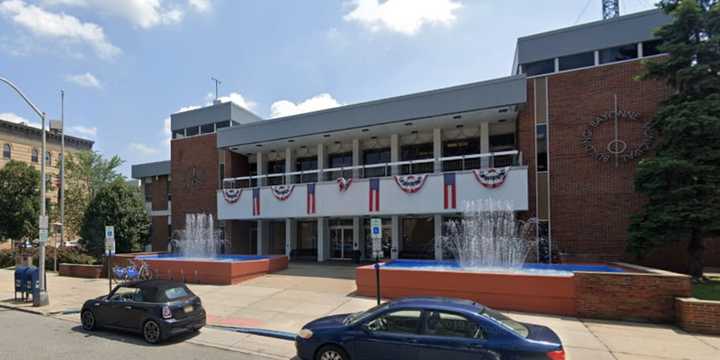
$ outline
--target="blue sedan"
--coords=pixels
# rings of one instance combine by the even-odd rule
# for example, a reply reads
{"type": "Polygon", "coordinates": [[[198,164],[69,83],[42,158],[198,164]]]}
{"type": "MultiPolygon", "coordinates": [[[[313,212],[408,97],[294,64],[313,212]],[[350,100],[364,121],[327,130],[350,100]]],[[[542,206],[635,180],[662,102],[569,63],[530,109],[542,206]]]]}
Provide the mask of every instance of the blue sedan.
{"type": "Polygon", "coordinates": [[[316,320],[305,325],[296,338],[297,355],[304,360],[401,360],[405,359],[478,360],[529,360],[565,360],[564,351],[559,337],[548,327],[517,322],[496,311],[467,300],[440,298],[407,298],[386,303],[360,313],[330,316],[316,320]]]}

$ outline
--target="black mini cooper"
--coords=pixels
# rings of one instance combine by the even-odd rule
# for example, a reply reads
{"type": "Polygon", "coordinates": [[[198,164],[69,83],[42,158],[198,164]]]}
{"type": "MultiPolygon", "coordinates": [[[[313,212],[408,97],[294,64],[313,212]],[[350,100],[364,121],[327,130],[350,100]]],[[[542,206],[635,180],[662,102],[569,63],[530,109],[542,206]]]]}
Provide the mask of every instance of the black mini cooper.
{"type": "Polygon", "coordinates": [[[102,327],[129,331],[141,333],[148,343],[155,344],[180,333],[188,331],[197,331],[206,324],[206,314],[201,304],[201,299],[182,283],[160,280],[147,280],[126,283],[116,286],[108,295],[85,301],[81,311],[81,318],[83,329],[90,330],[102,327]]]}

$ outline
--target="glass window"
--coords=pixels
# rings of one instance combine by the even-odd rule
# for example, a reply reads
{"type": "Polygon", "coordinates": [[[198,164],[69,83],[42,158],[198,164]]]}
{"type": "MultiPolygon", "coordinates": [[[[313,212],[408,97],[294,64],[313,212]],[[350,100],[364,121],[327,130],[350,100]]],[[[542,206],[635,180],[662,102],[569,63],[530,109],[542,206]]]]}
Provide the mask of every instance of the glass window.
{"type": "Polygon", "coordinates": [[[135,296],[139,289],[128,287],[122,286],[117,288],[110,298],[110,301],[134,301],[135,296]]]}
{"type": "MultiPolygon", "coordinates": [[[[269,161],[267,164],[267,168],[268,174],[281,174],[285,172],[285,160],[278,160],[274,161],[269,161]]],[[[278,185],[284,183],[284,176],[275,176],[267,178],[267,185],[278,185]]]]}
{"type": "Polygon", "coordinates": [[[538,249],[538,262],[545,263],[550,263],[550,255],[549,230],[549,222],[546,220],[540,220],[537,225],[538,249]]]}
{"type": "Polygon", "coordinates": [[[169,301],[173,301],[179,299],[190,296],[190,294],[188,290],[183,286],[179,286],[175,287],[169,288],[164,291],[165,296],[169,301]]]}
{"type": "MultiPolygon", "coordinates": [[[[489,148],[490,152],[497,153],[495,152],[511,151],[516,149],[515,142],[515,133],[510,133],[506,134],[489,135],[489,148]]],[[[515,155],[505,155],[503,156],[499,156],[492,158],[492,162],[491,166],[496,167],[514,166],[515,159],[515,155]]]]}
{"type": "Polygon", "coordinates": [[[31,161],[34,163],[38,163],[39,161],[39,151],[36,149],[32,149],[31,156],[31,161]]]}
{"type": "Polygon", "coordinates": [[[11,145],[9,144],[4,144],[3,147],[3,158],[6,159],[11,159],[12,152],[11,145]]]}
{"type": "Polygon", "coordinates": [[[555,70],[555,63],[554,59],[545,60],[524,64],[522,65],[522,69],[524,73],[528,76],[538,75],[542,74],[553,73],[555,70]]]}
{"type": "Polygon", "coordinates": [[[145,201],[147,202],[151,202],[152,200],[152,184],[150,183],[145,183],[144,186],[144,191],[145,201]]]}
{"type": "Polygon", "coordinates": [[[536,137],[537,165],[537,171],[548,171],[548,164],[547,141],[547,124],[537,124],[536,127],[536,137]]]}
{"type": "MultiPolygon", "coordinates": [[[[363,152],[363,164],[368,165],[384,163],[389,163],[391,158],[391,153],[389,148],[385,148],[383,149],[375,149],[367,150],[363,152]]],[[[375,167],[364,169],[364,177],[368,178],[372,177],[376,177],[389,176],[391,173],[390,167],[389,166],[385,167],[375,167]]]]}
{"type": "Polygon", "coordinates": [[[178,130],[174,130],[173,133],[172,138],[174,139],[181,138],[185,137],[185,129],[182,129],[178,130]]]}
{"type": "Polygon", "coordinates": [[[463,316],[451,313],[444,312],[432,311],[427,314],[425,328],[425,335],[449,337],[456,337],[476,339],[484,339],[485,337],[483,332],[477,323],[468,319],[463,316]]]}
{"type": "Polygon", "coordinates": [[[317,221],[297,221],[297,244],[296,255],[305,256],[312,256],[316,255],[317,247],[317,221]]]}
{"type": "Polygon", "coordinates": [[[594,52],[587,52],[585,53],[577,54],[573,55],[565,56],[559,58],[559,70],[567,70],[585,67],[593,66],[595,61],[594,52]]]}
{"type": "MultiPolygon", "coordinates": [[[[479,154],[480,152],[480,138],[467,138],[469,139],[454,140],[450,140],[443,143],[443,157],[448,157],[479,154]]],[[[475,169],[480,168],[480,161],[479,157],[474,159],[443,161],[443,171],[455,171],[467,169],[475,169]]]]}
{"type": "Polygon", "coordinates": [[[225,127],[230,127],[230,121],[228,120],[219,122],[215,123],[216,129],[227,128],[225,127]]]}
{"type": "Polygon", "coordinates": [[[599,53],[599,63],[603,64],[626,60],[633,59],[638,57],[638,49],[637,44],[631,44],[600,50],[599,53]]]}
{"type": "MultiPolygon", "coordinates": [[[[433,143],[420,144],[406,145],[401,147],[401,160],[403,161],[427,159],[433,158],[433,143]]],[[[431,161],[427,163],[409,165],[402,165],[400,170],[402,174],[413,174],[432,173],[434,169],[434,165],[431,161]]]]}
{"type": "MultiPolygon", "coordinates": [[[[249,163],[248,166],[248,176],[257,176],[257,163],[249,163]]],[[[255,178],[256,179],[251,179],[249,183],[245,181],[244,181],[237,185],[237,186],[244,187],[256,187],[258,183],[257,179],[255,178]]]]}
{"type": "Polygon", "coordinates": [[[658,47],[662,44],[662,40],[658,39],[654,40],[643,42],[643,55],[644,57],[656,55],[663,53],[658,47]]]}
{"type": "Polygon", "coordinates": [[[226,164],[222,163],[220,164],[219,165],[219,178],[218,176],[219,182],[219,186],[220,188],[224,188],[224,186],[223,181],[225,177],[225,165],[226,164]]]}
{"type": "Polygon", "coordinates": [[[366,328],[373,332],[382,332],[406,334],[417,334],[420,323],[421,315],[421,311],[417,310],[399,310],[382,315],[367,323],[366,328]]]}
{"type": "Polygon", "coordinates": [[[481,315],[496,321],[501,324],[507,329],[525,338],[529,335],[529,329],[522,324],[508,317],[501,313],[491,309],[485,308],[481,314],[481,315]]]}
{"type": "Polygon", "coordinates": [[[170,201],[172,200],[171,181],[169,179],[167,182],[167,200],[170,201]]]}
{"type": "MultiPolygon", "coordinates": [[[[328,157],[328,167],[330,168],[351,167],[353,164],[353,159],[352,152],[342,153],[330,154],[328,157]]],[[[340,177],[350,178],[353,174],[352,170],[345,170],[343,171],[335,171],[328,173],[326,180],[334,180],[340,177]]]]}
{"type": "MultiPolygon", "coordinates": [[[[302,171],[317,170],[317,156],[312,157],[297,158],[296,162],[296,171],[302,171]]],[[[317,173],[312,173],[308,174],[296,175],[296,183],[303,183],[316,182],[318,177],[317,178],[317,173]]]]}
{"type": "Polygon", "coordinates": [[[214,124],[212,123],[210,124],[205,124],[201,126],[201,134],[206,134],[213,133],[215,130],[214,124]]]}
{"type": "Polygon", "coordinates": [[[190,127],[185,129],[185,135],[188,136],[193,136],[198,135],[199,131],[198,127],[196,126],[192,127],[190,127]]]}
{"type": "Polygon", "coordinates": [[[400,233],[402,245],[400,254],[400,258],[421,259],[434,259],[434,217],[401,217],[401,226],[400,233]]]}

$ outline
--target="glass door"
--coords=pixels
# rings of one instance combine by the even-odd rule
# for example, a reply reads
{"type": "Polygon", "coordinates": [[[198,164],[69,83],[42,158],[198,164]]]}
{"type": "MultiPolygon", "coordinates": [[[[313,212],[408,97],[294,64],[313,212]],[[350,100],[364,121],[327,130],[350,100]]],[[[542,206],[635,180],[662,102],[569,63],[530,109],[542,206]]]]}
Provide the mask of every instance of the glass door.
{"type": "Polygon", "coordinates": [[[330,226],[330,256],[332,259],[345,260],[352,259],[353,251],[353,232],[352,226],[342,225],[330,226]]]}

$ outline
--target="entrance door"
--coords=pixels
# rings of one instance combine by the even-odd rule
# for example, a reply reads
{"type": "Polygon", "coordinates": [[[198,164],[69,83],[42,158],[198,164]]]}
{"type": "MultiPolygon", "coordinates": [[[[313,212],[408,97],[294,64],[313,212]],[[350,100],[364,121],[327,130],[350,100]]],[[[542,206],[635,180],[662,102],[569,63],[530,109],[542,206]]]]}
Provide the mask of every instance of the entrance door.
{"type": "Polygon", "coordinates": [[[330,227],[330,257],[333,259],[338,259],[343,260],[352,259],[353,251],[353,229],[351,225],[336,225],[330,227]]]}

